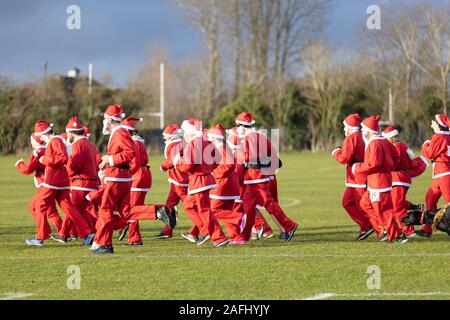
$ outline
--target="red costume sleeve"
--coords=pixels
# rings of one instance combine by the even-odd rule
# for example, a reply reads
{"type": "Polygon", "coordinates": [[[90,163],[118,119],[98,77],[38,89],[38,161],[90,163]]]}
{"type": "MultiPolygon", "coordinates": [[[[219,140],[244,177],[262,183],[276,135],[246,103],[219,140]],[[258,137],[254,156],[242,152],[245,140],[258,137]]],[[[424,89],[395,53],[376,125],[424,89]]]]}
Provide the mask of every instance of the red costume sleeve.
{"type": "Polygon", "coordinates": [[[25,175],[29,175],[35,172],[39,159],[37,158],[32,154],[31,154],[28,162],[28,166],[22,159],[22,161],[18,161],[16,165],[17,169],[23,174],[25,175]]]}
{"type": "Polygon", "coordinates": [[[126,135],[122,133],[122,138],[120,141],[120,151],[111,156],[113,157],[112,158],[114,166],[130,165],[133,159],[136,155],[136,151],[134,143],[131,137],[127,132],[126,135]]]}
{"type": "Polygon", "coordinates": [[[349,136],[345,138],[343,143],[342,148],[337,148],[333,150],[332,155],[339,163],[344,164],[349,164],[351,161],[353,157],[355,151],[353,142],[352,141],[349,136]]]}
{"type": "Polygon", "coordinates": [[[427,141],[423,144],[422,149],[422,154],[427,158],[431,160],[433,160],[437,158],[440,154],[448,152],[447,151],[447,147],[446,142],[437,135],[433,135],[431,141],[427,141]]]}
{"type": "Polygon", "coordinates": [[[364,163],[356,163],[354,166],[355,170],[354,171],[355,173],[368,175],[374,173],[378,172],[380,167],[382,166],[383,156],[383,151],[380,147],[378,143],[373,142],[368,145],[364,159],[364,163]]]}
{"type": "Polygon", "coordinates": [[[67,151],[65,146],[61,139],[57,138],[53,138],[47,147],[44,155],[41,162],[46,166],[53,167],[58,167],[67,163],[68,159],[67,151]]]}

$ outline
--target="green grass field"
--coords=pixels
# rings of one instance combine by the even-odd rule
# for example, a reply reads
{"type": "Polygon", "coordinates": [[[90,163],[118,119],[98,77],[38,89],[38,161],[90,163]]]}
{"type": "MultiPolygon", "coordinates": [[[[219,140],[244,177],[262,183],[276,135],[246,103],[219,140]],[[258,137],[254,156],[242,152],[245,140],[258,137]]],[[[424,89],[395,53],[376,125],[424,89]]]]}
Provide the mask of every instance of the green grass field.
{"type": "MultiPolygon", "coordinates": [[[[355,242],[358,230],[341,206],[340,201],[343,190],[344,168],[336,163],[329,154],[292,153],[282,156],[284,166],[278,174],[280,201],[288,215],[299,223],[298,231],[290,244],[276,238],[254,241],[245,246],[230,246],[222,248],[198,247],[182,239],[178,234],[187,231],[190,223],[180,207],[180,222],[172,240],[154,240],[150,237],[160,231],[161,222],[145,221],[141,223],[145,246],[130,248],[115,242],[115,255],[95,257],[77,242],[64,245],[48,240],[43,248],[26,247],[24,240],[34,234],[34,222],[26,207],[35,191],[31,177],[22,176],[13,166],[18,157],[1,157],[0,162],[0,298],[14,297],[32,299],[303,299],[317,296],[332,299],[450,299],[450,237],[438,231],[431,239],[414,239],[401,246],[378,242],[374,235],[365,242],[355,242]],[[73,290],[67,288],[68,268],[73,264],[81,269],[81,288],[73,290]],[[373,290],[367,288],[368,268],[373,264],[381,269],[381,288],[373,290]]],[[[165,175],[157,170],[161,157],[152,157],[154,187],[147,197],[147,202],[164,202],[169,187],[165,175]]],[[[415,181],[408,197],[414,202],[422,202],[431,175],[429,170],[415,181]]],[[[275,224],[268,218],[275,230],[275,224]]]]}

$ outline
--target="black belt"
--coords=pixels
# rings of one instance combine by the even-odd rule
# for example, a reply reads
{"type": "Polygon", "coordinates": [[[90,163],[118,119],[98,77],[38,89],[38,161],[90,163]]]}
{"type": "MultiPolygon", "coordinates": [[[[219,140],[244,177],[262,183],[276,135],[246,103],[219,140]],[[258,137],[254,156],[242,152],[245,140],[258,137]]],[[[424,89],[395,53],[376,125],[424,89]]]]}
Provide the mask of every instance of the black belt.
{"type": "Polygon", "coordinates": [[[121,166],[112,166],[113,168],[124,169],[128,169],[129,171],[130,167],[129,165],[123,165],[121,166]]]}

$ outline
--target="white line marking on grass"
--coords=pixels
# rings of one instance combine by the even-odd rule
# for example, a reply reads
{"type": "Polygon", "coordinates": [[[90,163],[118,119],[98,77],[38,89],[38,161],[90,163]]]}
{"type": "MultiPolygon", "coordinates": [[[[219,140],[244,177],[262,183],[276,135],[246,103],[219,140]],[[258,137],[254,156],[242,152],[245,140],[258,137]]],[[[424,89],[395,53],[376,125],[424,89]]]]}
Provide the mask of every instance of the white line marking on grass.
{"type": "Polygon", "coordinates": [[[321,300],[336,297],[389,297],[408,296],[413,297],[434,296],[450,296],[450,292],[425,292],[423,293],[419,292],[413,293],[415,292],[407,292],[409,293],[403,292],[404,293],[378,293],[356,294],[340,294],[324,293],[311,297],[304,298],[303,300],[321,300]]]}
{"type": "Polygon", "coordinates": [[[285,199],[292,201],[287,204],[285,204],[279,205],[283,208],[285,208],[295,206],[301,203],[302,201],[300,199],[290,198],[282,198],[285,199]]]}
{"type": "Polygon", "coordinates": [[[4,297],[1,297],[0,300],[13,300],[20,299],[28,297],[33,296],[33,294],[22,293],[18,292],[20,293],[8,292],[10,293],[4,293],[4,297]]]}
{"type": "MultiPolygon", "coordinates": [[[[128,253],[110,255],[103,257],[95,257],[90,255],[70,256],[63,256],[65,259],[94,258],[106,259],[121,258],[131,259],[129,258],[149,259],[153,260],[160,259],[175,259],[208,258],[263,258],[267,259],[280,258],[357,258],[399,258],[422,257],[450,257],[450,253],[427,253],[393,254],[361,254],[357,255],[347,254],[282,254],[284,253],[276,254],[210,254],[210,255],[202,253],[202,255],[199,250],[199,254],[171,255],[162,255],[154,253],[147,255],[128,253]]],[[[62,256],[5,256],[0,259],[5,260],[9,259],[12,260],[43,259],[60,259],[62,256]]]]}

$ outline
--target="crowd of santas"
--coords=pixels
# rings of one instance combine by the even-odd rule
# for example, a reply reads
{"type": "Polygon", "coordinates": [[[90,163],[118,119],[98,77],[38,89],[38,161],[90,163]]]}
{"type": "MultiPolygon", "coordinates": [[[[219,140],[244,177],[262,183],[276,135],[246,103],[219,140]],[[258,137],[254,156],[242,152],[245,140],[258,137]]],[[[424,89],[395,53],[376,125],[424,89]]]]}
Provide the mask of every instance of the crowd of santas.
{"type": "Polygon", "coordinates": [[[431,127],[434,132],[432,138],[424,143],[421,151],[423,155],[416,157],[409,147],[400,141],[401,128],[397,126],[387,126],[380,135],[379,116],[371,116],[364,120],[357,114],[350,114],[344,121],[345,139],[342,146],[333,150],[332,155],[340,163],[346,165],[346,174],[345,191],[341,203],[349,215],[360,227],[360,233],[356,240],[364,240],[375,231],[380,241],[391,241],[395,243],[405,243],[411,238],[418,236],[429,238],[432,236],[432,224],[424,224],[421,230],[415,230],[413,226],[404,224],[408,210],[424,211],[437,209],[437,203],[442,195],[448,204],[450,200],[450,119],[444,114],[435,115],[431,121],[431,127]],[[418,176],[424,172],[428,166],[428,159],[433,163],[432,182],[425,196],[425,208],[421,205],[415,205],[407,201],[407,193],[412,183],[412,178],[418,176]]]}
{"type": "Polygon", "coordinates": [[[244,112],[236,118],[236,127],[226,130],[219,124],[207,130],[202,128],[201,122],[196,119],[185,120],[180,127],[174,124],[168,125],[162,133],[165,141],[164,160],[159,169],[167,173],[170,186],[166,204],[145,204],[146,195],[152,185],[152,177],[144,141],[138,134],[135,123],[143,119],[132,117],[125,118],[122,105],[110,105],[104,114],[102,133],[109,136],[106,155],[101,156],[89,139],[89,129],[83,126],[77,117],[69,118],[64,135],[56,135],[50,123],[44,120],[37,121],[31,139],[33,151],[27,164],[21,159],[14,165],[24,174],[34,174],[37,191],[30,203],[29,209],[36,223],[36,236],[25,241],[29,246],[42,246],[48,238],[64,243],[83,238],[83,246],[91,246],[90,252],[97,254],[113,253],[113,232],[117,230],[119,242],[128,236],[128,245],[143,245],[139,225],[139,220],[160,220],[166,224],[157,238],[170,238],[177,221],[177,206],[181,200],[184,211],[193,223],[193,227],[181,237],[200,246],[210,239],[214,247],[244,244],[252,238],[271,238],[273,231],[259,210],[264,207],[273,217],[281,230],[280,240],[291,241],[298,225],[286,216],[278,202],[276,171],[281,163],[277,155],[277,150],[268,138],[254,128],[255,122],[250,113],[244,112]],[[62,220],[55,205],[60,207],[65,216],[62,220]],[[52,234],[49,220],[57,232],[52,234]],[[223,222],[228,238],[219,223],[223,222]]]}

